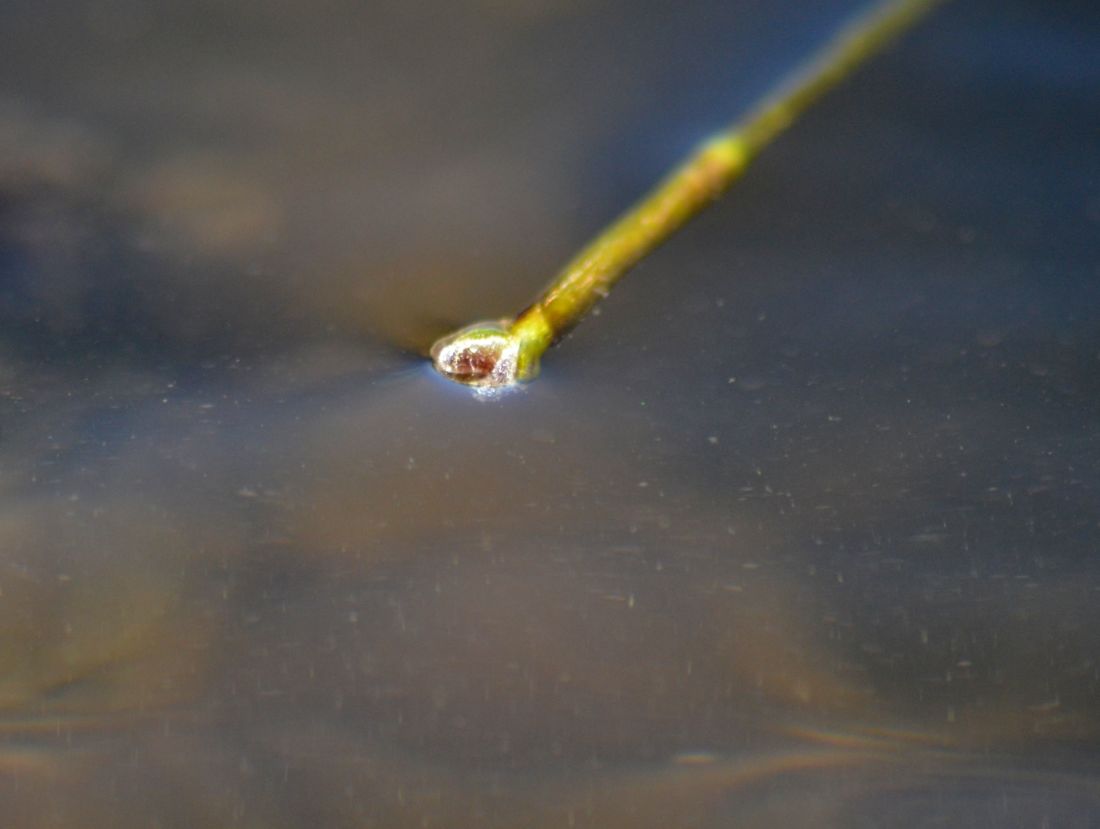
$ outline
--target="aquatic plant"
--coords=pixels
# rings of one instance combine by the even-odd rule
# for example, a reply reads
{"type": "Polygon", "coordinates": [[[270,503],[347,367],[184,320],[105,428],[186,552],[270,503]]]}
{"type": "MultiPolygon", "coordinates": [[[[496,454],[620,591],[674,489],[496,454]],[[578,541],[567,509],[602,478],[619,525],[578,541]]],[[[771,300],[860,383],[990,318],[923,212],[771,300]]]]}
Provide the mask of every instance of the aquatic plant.
{"type": "Polygon", "coordinates": [[[831,40],[786,83],[726,129],[707,140],[660,183],[570,260],[543,293],[515,318],[474,323],[438,340],[430,350],[436,369],[446,377],[484,391],[502,389],[537,377],[541,355],[597,302],[623,274],[721,194],[742,174],[754,157],[795,121],[799,115],[858,67],[921,19],[941,0],[887,0],[858,17],[831,40]]]}

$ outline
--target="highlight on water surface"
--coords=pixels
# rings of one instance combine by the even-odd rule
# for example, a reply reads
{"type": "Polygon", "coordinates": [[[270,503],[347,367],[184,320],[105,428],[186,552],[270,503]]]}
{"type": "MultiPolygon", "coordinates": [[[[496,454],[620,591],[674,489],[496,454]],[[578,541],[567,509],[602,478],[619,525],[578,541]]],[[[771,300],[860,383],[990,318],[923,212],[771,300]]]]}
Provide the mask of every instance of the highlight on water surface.
{"type": "Polygon", "coordinates": [[[537,376],[541,355],[591,308],[624,273],[724,191],[742,173],[757,153],[791,125],[799,115],[850,73],[918,21],[942,0],[887,0],[862,15],[838,33],[816,56],[806,63],[795,76],[730,127],[712,137],[644,197],[570,260],[544,292],[513,320],[481,322],[463,328],[437,341],[430,350],[436,370],[450,379],[483,390],[503,389],[537,376]]]}

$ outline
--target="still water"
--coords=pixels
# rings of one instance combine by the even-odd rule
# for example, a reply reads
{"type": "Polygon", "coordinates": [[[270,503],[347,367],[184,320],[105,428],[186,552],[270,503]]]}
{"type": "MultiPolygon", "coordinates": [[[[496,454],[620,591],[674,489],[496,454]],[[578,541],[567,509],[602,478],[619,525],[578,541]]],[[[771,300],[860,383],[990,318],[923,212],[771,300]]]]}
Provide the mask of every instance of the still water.
{"type": "Polygon", "coordinates": [[[1083,827],[1100,825],[1100,156],[1100,17],[1088,3],[959,0],[838,91],[762,157],[730,195],[637,269],[587,322],[545,359],[543,377],[523,391],[485,402],[435,376],[416,352],[452,325],[517,311],[566,257],[692,145],[756,98],[861,4],[692,2],[645,8],[618,0],[461,0],[457,2],[18,0],[0,15],[0,825],[29,829],[191,827],[1083,827]]]}

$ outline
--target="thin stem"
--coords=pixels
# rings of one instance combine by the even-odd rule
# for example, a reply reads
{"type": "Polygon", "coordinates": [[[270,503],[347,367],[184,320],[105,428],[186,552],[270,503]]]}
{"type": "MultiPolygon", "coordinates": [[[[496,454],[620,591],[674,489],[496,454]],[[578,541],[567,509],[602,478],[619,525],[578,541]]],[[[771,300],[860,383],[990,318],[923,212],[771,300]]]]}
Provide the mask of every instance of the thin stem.
{"type": "Polygon", "coordinates": [[[793,124],[797,117],[858,67],[917,22],[942,0],[886,0],[858,17],[842,30],[784,86],[768,97],[730,127],[712,137],[644,197],[576,255],[532,304],[512,321],[482,323],[462,329],[438,341],[431,350],[436,367],[449,378],[481,388],[499,388],[536,377],[541,354],[587,312],[624,273],[722,193],[742,174],[757,153],[793,124]]]}

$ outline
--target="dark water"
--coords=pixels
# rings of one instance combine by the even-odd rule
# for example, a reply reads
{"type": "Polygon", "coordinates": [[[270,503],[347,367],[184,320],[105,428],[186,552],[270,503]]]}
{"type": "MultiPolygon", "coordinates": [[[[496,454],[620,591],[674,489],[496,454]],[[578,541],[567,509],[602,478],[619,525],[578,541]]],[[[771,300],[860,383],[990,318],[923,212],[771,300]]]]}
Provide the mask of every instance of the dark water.
{"type": "Polygon", "coordinates": [[[765,155],[729,196],[636,270],[600,310],[546,359],[543,377],[523,392],[485,403],[438,378],[411,352],[453,324],[517,311],[562,260],[686,149],[755,98],[859,4],[703,2],[670,5],[536,0],[403,3],[88,0],[6,4],[0,33],[0,826],[67,827],[1083,827],[1100,825],[1100,66],[1100,18],[1089,3],[957,1],[814,111],[765,155]]]}

